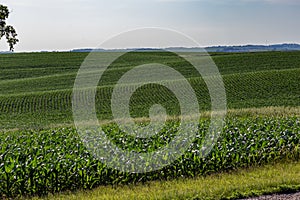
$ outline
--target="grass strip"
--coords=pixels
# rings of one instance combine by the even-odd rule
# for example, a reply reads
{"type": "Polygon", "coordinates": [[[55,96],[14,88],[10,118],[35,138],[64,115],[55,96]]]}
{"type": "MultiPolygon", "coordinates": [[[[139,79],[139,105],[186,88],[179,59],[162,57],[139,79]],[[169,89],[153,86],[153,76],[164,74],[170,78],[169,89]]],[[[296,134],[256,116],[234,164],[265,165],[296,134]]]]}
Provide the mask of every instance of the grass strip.
{"type": "Polygon", "coordinates": [[[236,171],[217,174],[191,179],[180,179],[168,181],[155,181],[143,184],[120,186],[102,186],[92,190],[84,190],[76,192],[63,193],[49,196],[42,198],[33,198],[36,199],[87,199],[91,200],[96,199],[211,199],[215,200],[220,199],[233,199],[249,197],[275,193],[286,193],[295,192],[300,190],[300,161],[280,161],[282,162],[270,164],[265,166],[243,169],[236,171]]]}

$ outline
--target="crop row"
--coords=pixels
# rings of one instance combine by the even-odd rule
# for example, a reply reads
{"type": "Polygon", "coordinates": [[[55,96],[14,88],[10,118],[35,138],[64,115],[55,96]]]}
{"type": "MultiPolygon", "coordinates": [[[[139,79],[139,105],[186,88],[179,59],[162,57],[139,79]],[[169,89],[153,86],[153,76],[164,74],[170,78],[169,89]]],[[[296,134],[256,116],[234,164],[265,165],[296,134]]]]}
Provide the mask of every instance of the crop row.
{"type": "Polygon", "coordinates": [[[71,92],[53,92],[55,93],[36,95],[28,95],[16,96],[4,97],[0,98],[0,112],[5,113],[23,113],[44,112],[56,110],[66,110],[71,108],[71,92]]]}
{"type": "MultiPolygon", "coordinates": [[[[254,165],[258,165],[283,159],[300,159],[300,120],[296,116],[288,118],[235,118],[227,119],[221,136],[208,156],[203,158],[199,154],[205,133],[209,124],[209,120],[201,120],[198,126],[197,136],[188,150],[178,159],[174,163],[159,170],[142,174],[121,172],[108,167],[93,157],[85,147],[74,128],[65,128],[35,132],[31,131],[19,131],[0,134],[0,193],[2,197],[15,197],[21,195],[38,195],[82,188],[89,189],[101,185],[110,185],[143,182],[153,180],[164,180],[182,177],[192,177],[254,165]]],[[[154,151],[163,146],[176,135],[176,123],[169,123],[165,129],[149,139],[140,139],[132,137],[121,131],[114,124],[106,125],[103,129],[113,143],[121,147],[138,152],[149,152],[154,151]]]]}
{"type": "MultiPolygon", "coordinates": [[[[76,53],[62,52],[60,53],[24,53],[0,55],[0,70],[1,68],[0,80],[26,78],[30,78],[63,73],[70,72],[76,73],[84,59],[89,54],[85,53],[76,53]]],[[[296,52],[268,52],[246,53],[211,53],[213,59],[220,70],[221,74],[230,74],[266,70],[299,68],[299,52],[295,51],[296,52]]],[[[138,53],[132,53],[125,61],[132,65],[136,65],[146,61],[146,62],[150,60],[156,63],[165,62],[171,63],[172,62],[177,62],[171,54],[167,55],[159,52],[142,52],[138,53]]]]}
{"type": "MultiPolygon", "coordinates": [[[[241,74],[235,74],[223,76],[229,108],[261,107],[262,106],[299,106],[300,91],[298,86],[299,80],[300,69],[296,69],[292,70],[288,70],[270,71],[241,74]]],[[[14,95],[0,97],[0,113],[17,113],[40,112],[49,112],[53,110],[71,110],[72,91],[70,90],[57,91],[53,91],[45,93],[38,92],[38,93],[14,95]]],[[[172,100],[173,94],[169,92],[163,87],[152,84],[147,84],[135,92],[134,96],[131,99],[132,106],[143,106],[148,100],[155,103],[163,101],[173,105],[176,100],[172,100]]],[[[209,109],[209,104],[210,100],[207,88],[203,80],[199,78],[191,78],[189,80],[191,85],[194,89],[199,101],[200,107],[204,110],[209,109]]],[[[105,85],[98,90],[97,95],[97,104],[102,104],[104,108],[110,108],[110,103],[114,85],[105,85]]],[[[123,86],[123,91],[126,92],[131,86],[123,86]]],[[[178,81],[180,86],[180,81],[178,81]]]]}

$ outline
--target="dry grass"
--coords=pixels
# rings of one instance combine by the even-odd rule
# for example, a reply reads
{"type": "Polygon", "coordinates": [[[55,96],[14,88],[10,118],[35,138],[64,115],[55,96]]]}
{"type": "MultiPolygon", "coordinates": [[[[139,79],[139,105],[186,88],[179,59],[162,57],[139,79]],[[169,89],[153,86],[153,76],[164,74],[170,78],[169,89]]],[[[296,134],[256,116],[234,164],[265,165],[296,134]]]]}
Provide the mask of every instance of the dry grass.
{"type": "Polygon", "coordinates": [[[225,199],[243,198],[242,197],[266,194],[283,191],[290,189],[300,189],[300,162],[293,162],[285,163],[284,162],[262,167],[241,170],[229,173],[223,173],[192,179],[181,179],[169,181],[157,181],[146,184],[123,186],[118,186],[114,187],[110,186],[102,186],[90,191],[81,191],[74,193],[68,193],[55,195],[51,195],[42,199],[80,199],[84,200],[103,199],[181,199],[225,199]]]}

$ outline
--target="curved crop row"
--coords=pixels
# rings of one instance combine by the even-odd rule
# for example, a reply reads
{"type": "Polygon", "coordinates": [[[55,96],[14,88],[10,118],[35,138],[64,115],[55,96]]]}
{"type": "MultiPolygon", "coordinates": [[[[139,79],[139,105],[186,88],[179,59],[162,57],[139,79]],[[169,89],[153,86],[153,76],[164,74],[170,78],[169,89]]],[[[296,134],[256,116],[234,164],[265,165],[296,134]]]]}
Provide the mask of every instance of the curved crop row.
{"type": "MultiPolygon", "coordinates": [[[[228,106],[230,108],[244,108],[251,107],[274,106],[299,106],[300,91],[298,86],[299,80],[300,69],[295,69],[291,70],[267,71],[242,74],[236,74],[223,76],[226,91],[228,106]]],[[[0,113],[22,113],[45,112],[51,112],[52,110],[71,111],[72,90],[64,90],[62,91],[43,92],[20,95],[4,96],[0,97],[0,113]]],[[[173,94],[165,88],[156,84],[147,84],[137,90],[131,99],[131,106],[143,107],[143,105],[147,105],[147,101],[154,103],[165,102],[173,108],[177,102],[174,98],[173,94]]],[[[204,81],[199,78],[192,78],[188,80],[194,89],[199,101],[200,108],[204,111],[209,109],[210,100],[208,91],[204,81]]],[[[105,108],[103,112],[109,112],[105,109],[110,109],[110,103],[114,85],[110,86],[99,87],[96,98],[97,106],[101,104],[101,108],[105,108]]],[[[125,85],[121,87],[124,92],[128,91],[131,85],[125,85]]],[[[180,84],[181,80],[175,81],[180,84]]]]}

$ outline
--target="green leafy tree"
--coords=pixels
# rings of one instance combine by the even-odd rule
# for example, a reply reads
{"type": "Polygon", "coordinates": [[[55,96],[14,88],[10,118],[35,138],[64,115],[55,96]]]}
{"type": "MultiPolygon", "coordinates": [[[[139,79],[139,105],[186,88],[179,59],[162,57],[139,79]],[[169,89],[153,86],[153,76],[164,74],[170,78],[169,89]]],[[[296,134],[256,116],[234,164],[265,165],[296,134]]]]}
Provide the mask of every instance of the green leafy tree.
{"type": "Polygon", "coordinates": [[[14,45],[19,41],[17,38],[17,34],[15,29],[11,25],[7,25],[6,23],[6,19],[8,18],[10,11],[9,13],[8,7],[0,4],[0,40],[4,37],[6,38],[7,42],[9,45],[10,50],[13,51],[14,49],[14,45]]]}

